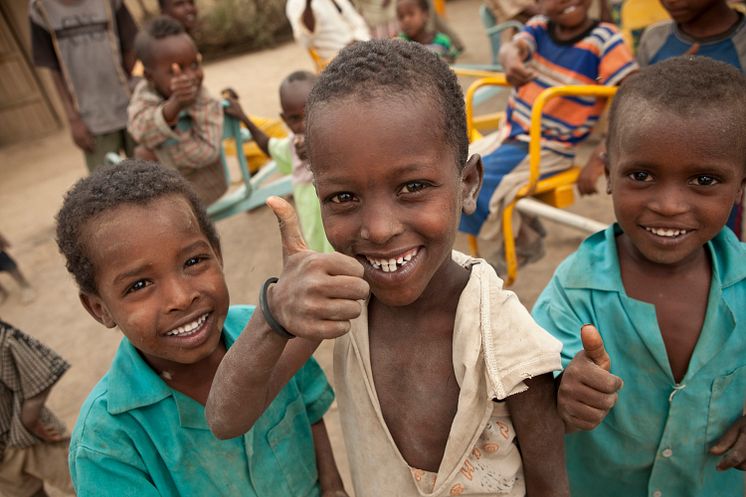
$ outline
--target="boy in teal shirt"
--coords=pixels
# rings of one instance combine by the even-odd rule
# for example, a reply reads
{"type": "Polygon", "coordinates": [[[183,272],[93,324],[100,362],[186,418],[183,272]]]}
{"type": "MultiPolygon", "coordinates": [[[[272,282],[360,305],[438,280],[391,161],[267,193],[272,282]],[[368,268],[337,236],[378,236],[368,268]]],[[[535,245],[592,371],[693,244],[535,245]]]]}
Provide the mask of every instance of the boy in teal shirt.
{"type": "Polygon", "coordinates": [[[746,469],[746,419],[743,415],[746,385],[746,246],[724,227],[733,204],[741,196],[746,178],[746,78],[729,66],[703,57],[678,57],[643,69],[620,87],[611,112],[608,140],[609,160],[606,173],[618,223],[584,241],[578,250],[562,263],[532,310],[536,321],[563,342],[562,360],[566,368],[560,383],[557,407],[570,430],[586,430],[566,436],[568,472],[573,497],[598,496],[706,497],[743,495],[744,474],[729,468],[746,469]]]}
{"type": "Polygon", "coordinates": [[[269,406],[260,424],[243,436],[221,442],[212,435],[205,421],[204,406],[217,365],[241,332],[250,333],[263,323],[261,313],[248,306],[229,306],[218,236],[195,194],[177,172],[145,161],[125,160],[119,165],[102,169],[76,184],[67,195],[57,219],[57,242],[80,289],[81,303],[94,318],[108,328],[118,327],[125,335],[109,371],[94,388],[82,407],[70,444],[70,468],[77,495],[150,496],[230,495],[235,496],[346,496],[333,457],[322,418],[334,396],[320,367],[311,358],[269,406]]]}

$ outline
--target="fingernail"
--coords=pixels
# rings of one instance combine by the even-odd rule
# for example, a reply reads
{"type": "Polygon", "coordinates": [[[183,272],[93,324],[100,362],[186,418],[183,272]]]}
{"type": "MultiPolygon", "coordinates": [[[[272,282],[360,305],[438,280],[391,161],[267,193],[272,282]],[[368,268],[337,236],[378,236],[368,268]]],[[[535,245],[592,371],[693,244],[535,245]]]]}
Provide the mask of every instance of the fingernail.
{"type": "Polygon", "coordinates": [[[585,324],[581,325],[581,330],[586,327],[589,326],[595,326],[591,323],[583,323],[585,324]]]}

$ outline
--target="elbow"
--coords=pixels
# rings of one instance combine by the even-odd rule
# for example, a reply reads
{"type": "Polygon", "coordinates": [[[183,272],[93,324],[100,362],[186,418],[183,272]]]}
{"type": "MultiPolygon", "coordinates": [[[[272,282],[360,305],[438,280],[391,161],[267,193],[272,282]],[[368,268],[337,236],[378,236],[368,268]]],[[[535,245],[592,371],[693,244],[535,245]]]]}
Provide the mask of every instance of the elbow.
{"type": "Polygon", "coordinates": [[[208,426],[215,437],[221,440],[226,440],[238,437],[250,430],[256,420],[254,419],[248,421],[245,419],[237,419],[242,417],[231,416],[228,412],[232,410],[227,406],[219,405],[221,404],[210,395],[205,407],[205,414],[208,426]]]}

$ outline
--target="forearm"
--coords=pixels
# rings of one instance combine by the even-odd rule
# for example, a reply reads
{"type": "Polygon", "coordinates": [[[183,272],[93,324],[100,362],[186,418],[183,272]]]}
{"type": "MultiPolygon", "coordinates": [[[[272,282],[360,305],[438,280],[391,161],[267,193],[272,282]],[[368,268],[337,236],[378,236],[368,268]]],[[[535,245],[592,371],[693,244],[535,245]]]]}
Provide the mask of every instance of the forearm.
{"type": "Polygon", "coordinates": [[[62,75],[60,71],[56,70],[50,70],[54,85],[62,103],[64,111],[68,121],[78,120],[80,119],[80,115],[75,105],[72,95],[71,95],[62,75]]]}
{"type": "Polygon", "coordinates": [[[323,493],[338,490],[344,490],[344,486],[336,464],[324,420],[323,419],[311,426],[315,450],[316,460],[320,486],[323,493]]]}
{"type": "Polygon", "coordinates": [[[564,443],[564,425],[557,412],[554,380],[551,374],[545,374],[526,381],[529,389],[522,393],[509,397],[507,401],[521,452],[527,497],[569,497],[569,488],[565,466],[564,443]]]}
{"type": "Polygon", "coordinates": [[[245,114],[241,116],[241,121],[247,128],[251,134],[253,139],[265,155],[270,156],[269,147],[269,137],[258,127],[257,127],[245,114]]]}
{"type": "Polygon", "coordinates": [[[272,331],[258,308],[234,345],[228,351],[216,373],[206,405],[206,417],[212,431],[220,439],[234,438],[249,430],[280,391],[313,353],[319,342],[296,338],[289,341],[272,331]]]}
{"type": "Polygon", "coordinates": [[[156,148],[168,139],[178,139],[178,136],[169,124],[163,111],[166,106],[165,103],[160,101],[142,100],[133,99],[128,109],[128,131],[136,142],[151,150],[156,148]]]}
{"type": "Polygon", "coordinates": [[[51,387],[30,398],[24,400],[21,409],[20,419],[23,425],[29,428],[38,420],[51,390],[51,387]]]}

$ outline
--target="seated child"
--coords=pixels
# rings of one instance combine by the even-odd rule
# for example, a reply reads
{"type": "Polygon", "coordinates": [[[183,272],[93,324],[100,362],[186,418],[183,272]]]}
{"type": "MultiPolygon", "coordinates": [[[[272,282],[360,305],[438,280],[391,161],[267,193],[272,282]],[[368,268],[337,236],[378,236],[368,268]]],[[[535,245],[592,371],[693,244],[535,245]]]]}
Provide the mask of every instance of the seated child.
{"type": "Polygon", "coordinates": [[[349,0],[288,0],[286,4],[286,15],[290,23],[296,41],[307,49],[314,50],[321,59],[328,61],[335,57],[341,49],[357,41],[365,41],[370,39],[370,31],[365,21],[349,0]]]}
{"type": "Polygon", "coordinates": [[[231,438],[252,427],[266,405],[323,338],[336,338],[334,356],[335,385],[338,389],[341,420],[356,497],[452,495],[568,496],[562,442],[564,430],[556,411],[552,373],[559,365],[559,344],[535,324],[514,294],[501,288],[501,281],[487,263],[452,251],[459,215],[473,211],[482,173],[479,155],[468,158],[463,93],[450,67],[420,44],[378,39],[344,49],[321,75],[306,104],[306,141],[327,235],[337,252],[319,255],[305,248],[291,206],[277,197],[268,202],[279,218],[286,262],[279,280],[270,279],[263,289],[262,326],[254,333],[243,333],[220,366],[208,403],[208,422],[218,437],[231,438]]]}
{"type": "Polygon", "coordinates": [[[561,264],[532,311],[538,322],[563,341],[562,359],[566,367],[559,390],[561,414],[570,428],[592,430],[567,435],[566,442],[572,496],[652,496],[703,497],[744,495],[744,474],[728,468],[746,469],[746,420],[743,416],[746,385],[746,246],[738,241],[730,229],[723,229],[733,204],[746,185],[746,78],[725,64],[702,57],[678,57],[643,69],[623,84],[614,101],[609,124],[607,181],[618,223],[584,241],[576,252],[561,264]]]}
{"type": "Polygon", "coordinates": [[[323,419],[334,395],[317,363],[310,358],[284,388],[249,433],[231,440],[219,441],[209,431],[204,414],[204,404],[219,362],[241,332],[255,334],[257,319],[247,326],[254,307],[229,305],[218,236],[196,194],[174,170],[141,160],[126,160],[116,166],[107,167],[79,182],[68,192],[57,218],[57,242],[80,289],[80,301],[93,318],[108,328],[118,327],[124,336],[109,371],[94,388],[81,408],[70,446],[70,469],[78,497],[100,495],[104,484],[108,495],[166,496],[304,496],[345,495],[333,458],[323,419]]]}
{"type": "MultiPolygon", "coordinates": [[[[477,201],[477,209],[473,214],[462,217],[460,228],[464,232],[497,242],[502,245],[501,229],[503,209],[529,177],[528,138],[532,105],[539,93],[547,87],[578,84],[616,85],[638,67],[615,25],[594,20],[587,16],[590,0],[569,3],[541,0],[540,7],[545,15],[532,18],[512,42],[501,46],[500,58],[508,79],[516,87],[508,101],[506,123],[494,138],[489,138],[474,147],[484,150],[484,184],[477,201]]],[[[591,98],[568,98],[556,99],[547,105],[542,120],[541,174],[548,175],[569,168],[573,163],[576,145],[587,138],[604,108],[605,102],[591,98]]],[[[517,225],[516,248],[520,264],[532,262],[543,255],[542,230],[538,224],[524,222],[517,225]]],[[[500,257],[492,262],[501,268],[504,263],[500,257]]]]}
{"type": "Polygon", "coordinates": [[[46,497],[45,482],[69,494],[73,491],[67,464],[68,439],[65,426],[44,406],[51,389],[68,369],[69,364],[46,346],[7,323],[0,321],[0,495],[8,497],[46,497]]]}
{"type": "Polygon", "coordinates": [[[268,137],[243,111],[236,99],[229,99],[230,105],[224,112],[235,117],[245,124],[259,148],[276,162],[279,170],[286,174],[292,173],[293,195],[303,235],[310,249],[319,252],[332,252],[333,249],[326,238],[321,218],[319,201],[313,182],[313,175],[308,165],[304,134],[305,130],[305,107],[308,96],[317,79],[316,75],[307,71],[295,71],[282,81],[279,92],[282,110],[281,117],[291,131],[291,135],[285,138],[268,137]]]}
{"type": "Polygon", "coordinates": [[[448,62],[454,62],[459,53],[449,38],[446,34],[428,29],[428,22],[430,14],[430,6],[428,0],[396,0],[396,11],[401,31],[398,38],[408,41],[413,41],[422,44],[448,62]]]}
{"type": "Polygon", "coordinates": [[[138,58],[143,62],[145,79],[137,85],[128,108],[128,130],[140,146],[136,151],[136,157],[157,160],[164,165],[176,169],[189,181],[203,203],[208,205],[220,197],[227,189],[227,183],[220,160],[223,124],[223,110],[220,102],[211,97],[202,85],[203,73],[201,66],[201,57],[192,40],[178,21],[166,16],[160,16],[151,21],[137,36],[135,45],[138,58]]]}

